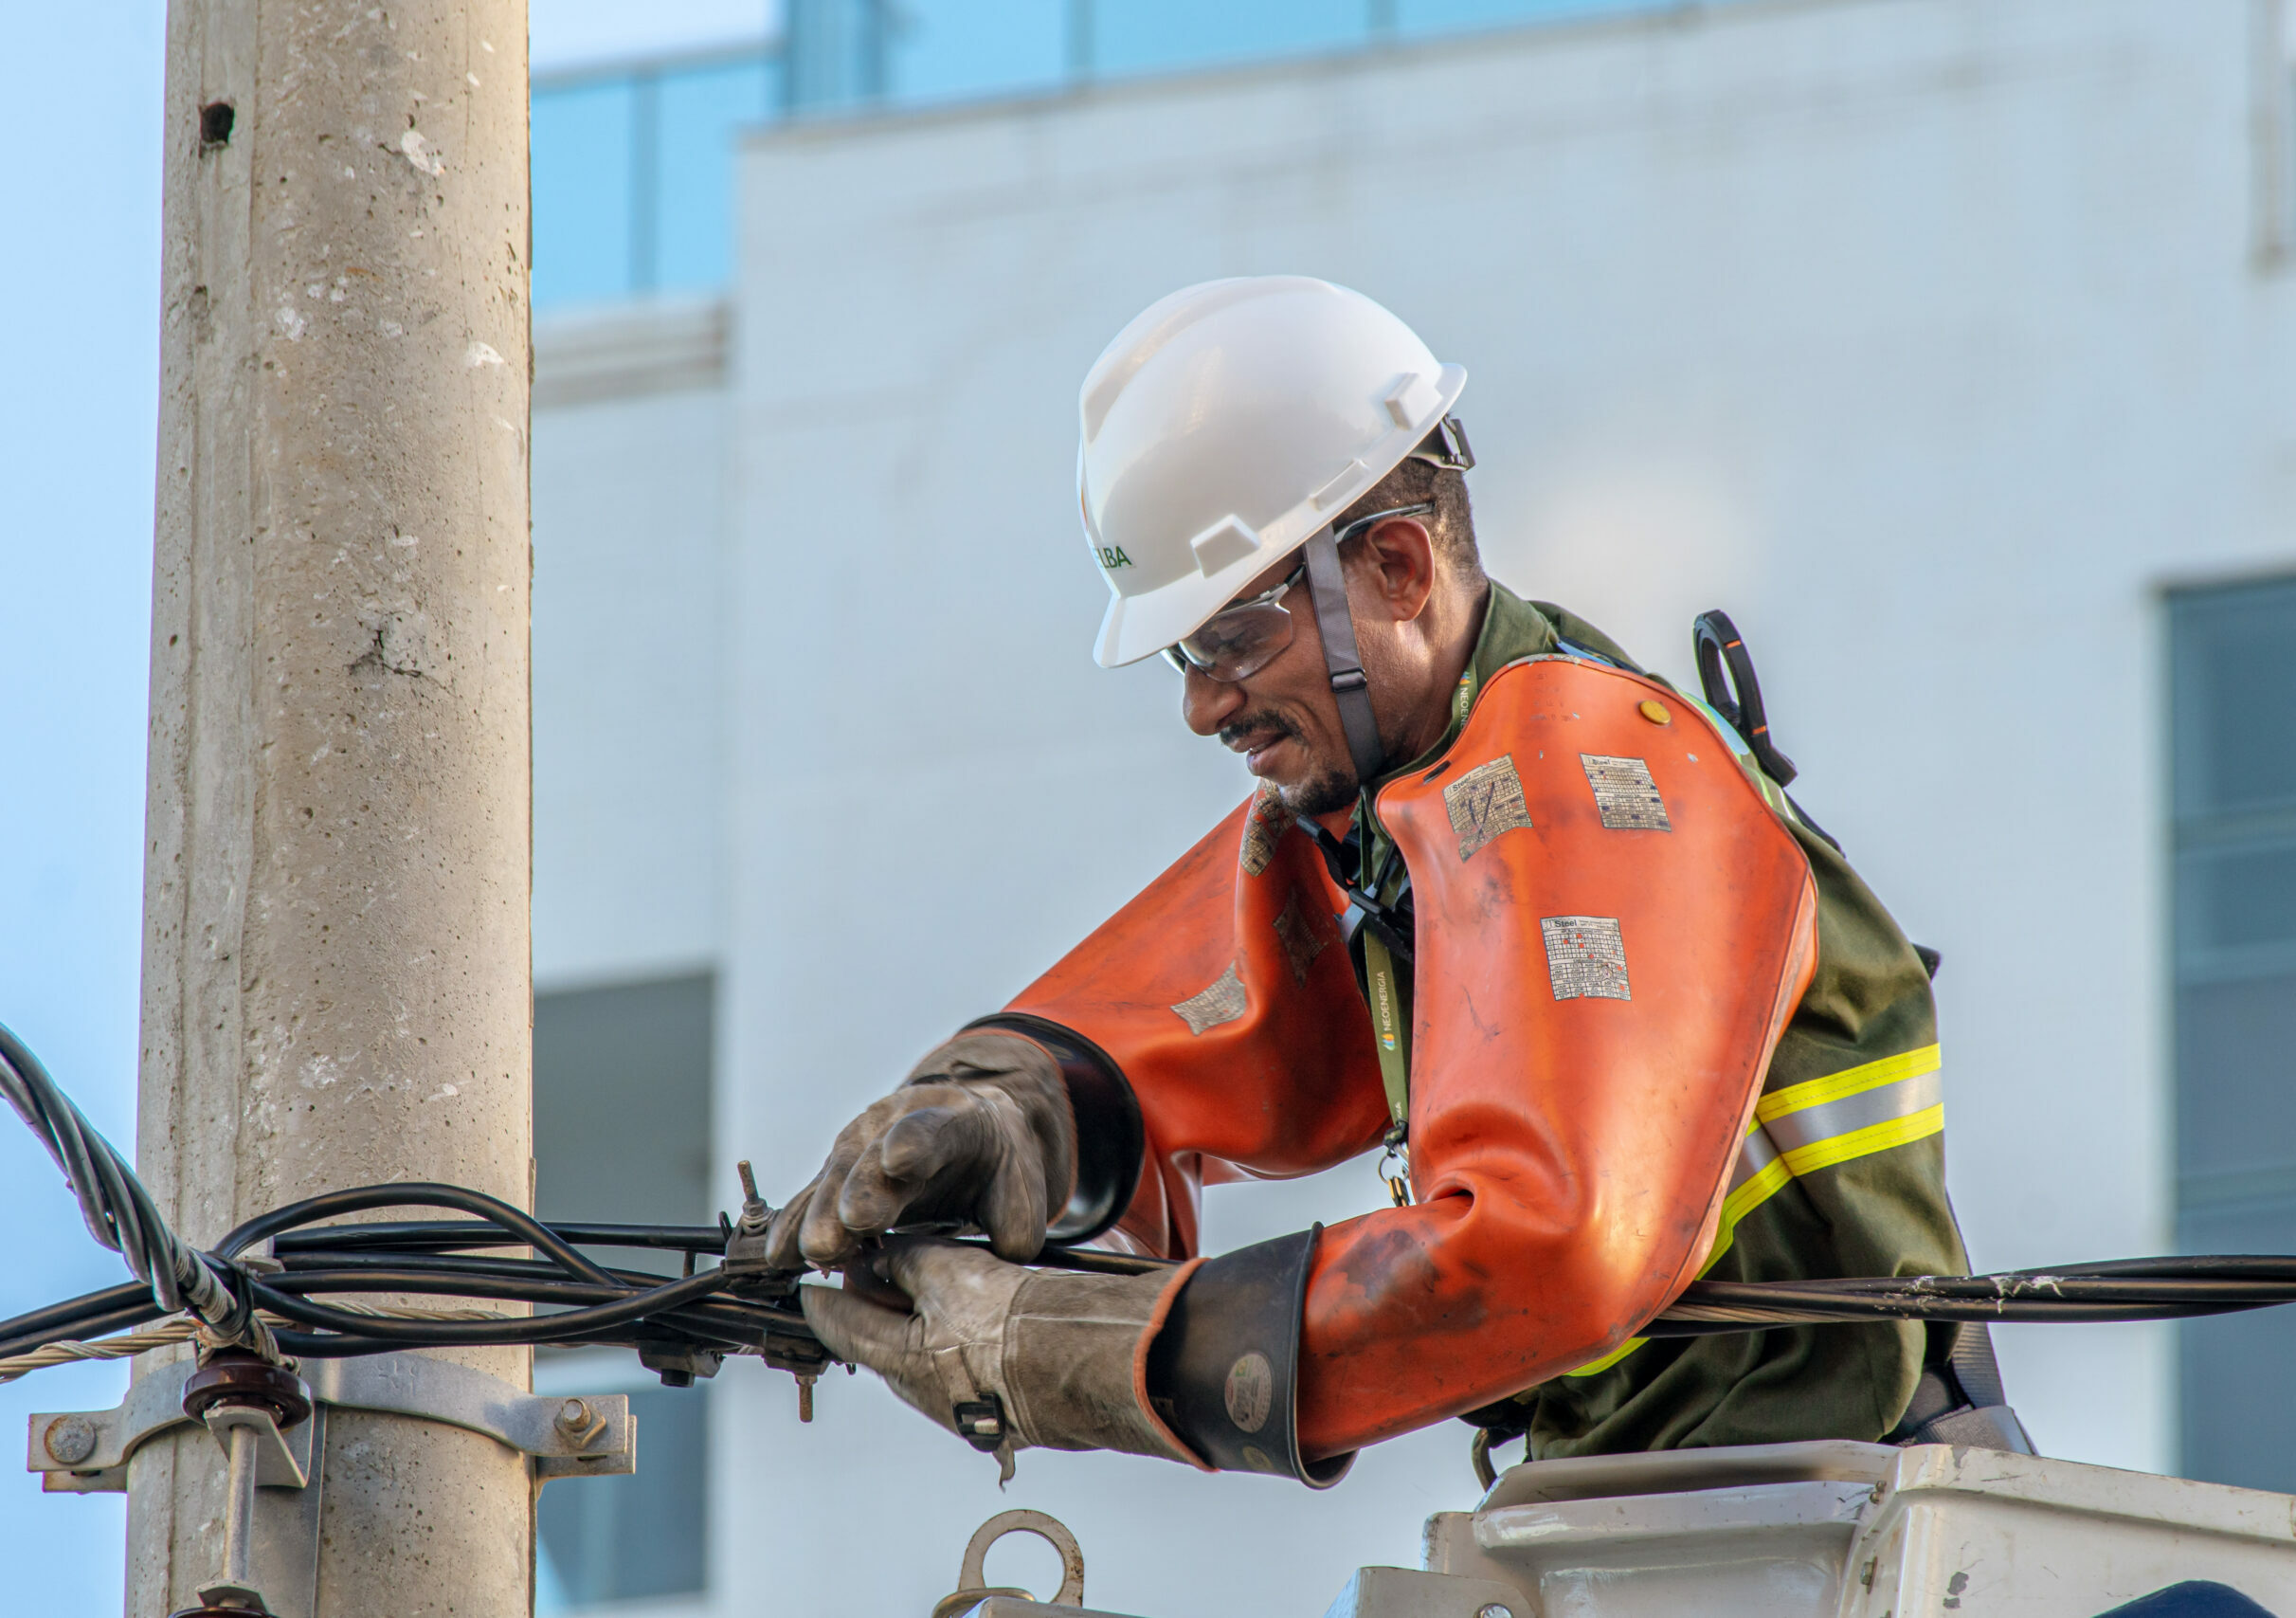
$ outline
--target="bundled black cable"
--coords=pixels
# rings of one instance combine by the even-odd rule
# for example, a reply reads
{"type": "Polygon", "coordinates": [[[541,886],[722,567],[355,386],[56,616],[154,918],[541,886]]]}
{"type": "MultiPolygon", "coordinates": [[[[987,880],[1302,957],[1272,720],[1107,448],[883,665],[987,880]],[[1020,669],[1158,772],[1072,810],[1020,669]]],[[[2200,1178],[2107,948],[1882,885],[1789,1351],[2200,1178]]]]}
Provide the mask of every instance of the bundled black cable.
{"type": "Polygon", "coordinates": [[[504,1202],[461,1187],[398,1185],[353,1189],[312,1198],[249,1220],[207,1253],[180,1240],[123,1158],[89,1123],[19,1039],[0,1027],[0,1091],[43,1142],[79,1197],[83,1218],[96,1240],[120,1252],[138,1280],[0,1322],[0,1359],[132,1329],[187,1311],[207,1327],[213,1340],[244,1343],[267,1355],[356,1355],[420,1347],[501,1343],[608,1342],[694,1363],[700,1356],[752,1351],[796,1369],[826,1362],[792,1306],[796,1276],[748,1280],[739,1299],[722,1269],[694,1274],[694,1255],[724,1250],[721,1228],[579,1227],[572,1241],[504,1202]],[[436,1311],[380,1312],[334,1307],[316,1300],[328,1294],[381,1292],[554,1306],[554,1313],[524,1318],[435,1318],[436,1311]],[[665,1276],[602,1267],[580,1252],[577,1242],[683,1249],[686,1275],[665,1276]],[[430,1208],[477,1216],[448,1225],[315,1227],[321,1221],[384,1208],[430,1208]],[[463,1255],[531,1250],[537,1258],[463,1255]],[[275,1332],[256,1311],[289,1325],[275,1332]],[[250,1251],[272,1241],[276,1257],[250,1251]]]}
{"type": "MultiPolygon", "coordinates": [[[[243,1342],[268,1355],[328,1357],[481,1344],[605,1344],[631,1349],[670,1380],[711,1374],[727,1354],[751,1354],[805,1377],[830,1363],[796,1304],[801,1273],[723,1262],[736,1227],[548,1223],[470,1189],[433,1183],[351,1188],[304,1200],[247,1221],[206,1253],[184,1243],[169,1227],[139,1180],[14,1036],[0,1027],[0,1088],[66,1174],[92,1234],[123,1256],[138,1280],[0,1321],[0,1359],[127,1331],[188,1310],[216,1340],[243,1342]],[[528,1305],[549,1313],[443,1318],[439,1310],[377,1311],[322,1301],[339,1294],[402,1295],[528,1305]],[[682,1275],[606,1266],[584,1255],[586,1245],[679,1254],[682,1275]],[[447,1220],[326,1223],[384,1209],[431,1209],[466,1216],[447,1220]]],[[[2119,1321],[2179,1318],[2296,1302],[2296,1256],[2131,1259],[1993,1276],[1813,1280],[1787,1283],[1692,1282],[1640,1336],[1679,1336],[1810,1323],[1894,1320],[2119,1321]]],[[[1136,1274],[1167,1262],[1087,1249],[1048,1249],[1037,1262],[1064,1268],[1136,1274]]]]}
{"type": "Polygon", "coordinates": [[[2118,1261],[1977,1277],[1917,1277],[1877,1280],[1822,1280],[1785,1283],[1694,1282],[1642,1335],[1689,1336],[1787,1324],[1907,1319],[1998,1322],[2135,1321],[2199,1317],[2296,1301],[2296,1258],[2278,1256],[2170,1257],[2118,1261]]]}

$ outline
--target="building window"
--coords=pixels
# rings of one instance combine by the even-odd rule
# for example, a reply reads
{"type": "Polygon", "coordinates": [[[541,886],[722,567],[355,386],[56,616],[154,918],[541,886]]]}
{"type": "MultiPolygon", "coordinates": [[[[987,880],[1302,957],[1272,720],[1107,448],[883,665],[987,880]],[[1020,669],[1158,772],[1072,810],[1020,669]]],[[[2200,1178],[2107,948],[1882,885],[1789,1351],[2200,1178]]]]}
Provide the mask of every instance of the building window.
{"type": "MultiPolygon", "coordinates": [[[[2185,1251],[2237,1254],[2296,1252],[2296,578],[2175,593],[2170,603],[2175,1006],[2178,1239],[2185,1251]]],[[[2188,1322],[2181,1329],[2182,1469],[2193,1478],[2280,1491],[2296,1490],[2296,1315],[2269,1309],[2188,1322]]]]}
{"type": "MultiPolygon", "coordinates": [[[[538,995],[534,1005],[535,1197],[538,1214],[551,1221],[699,1225],[714,1223],[709,1185],[714,980],[696,975],[538,995]]],[[[707,1394],[704,1386],[675,1390],[655,1384],[626,1353],[538,1350],[535,1385],[546,1392],[629,1392],[644,1442],[636,1476],[555,1482],[543,1491],[537,1508],[537,1611],[561,1613],[618,1601],[700,1591],[707,1581],[707,1394]]],[[[590,1249],[610,1266],[676,1277],[676,1258],[638,1249],[590,1249]]]]}
{"type": "Polygon", "coordinates": [[[542,80],[533,86],[531,114],[534,305],[540,309],[614,302],[660,295],[714,295],[731,281],[734,149],[739,130],[766,120],[780,105],[778,56],[759,49],[542,80]]]}
{"type": "Polygon", "coordinates": [[[539,312],[663,295],[714,295],[731,282],[733,252],[733,162],[740,131],[792,116],[894,110],[985,98],[1045,95],[1095,82],[1312,55],[1334,55],[1461,33],[1621,14],[1698,10],[1722,0],[1291,0],[1256,7],[1220,0],[786,0],[784,33],[750,49],[537,77],[532,90],[533,302],[539,312]]]}

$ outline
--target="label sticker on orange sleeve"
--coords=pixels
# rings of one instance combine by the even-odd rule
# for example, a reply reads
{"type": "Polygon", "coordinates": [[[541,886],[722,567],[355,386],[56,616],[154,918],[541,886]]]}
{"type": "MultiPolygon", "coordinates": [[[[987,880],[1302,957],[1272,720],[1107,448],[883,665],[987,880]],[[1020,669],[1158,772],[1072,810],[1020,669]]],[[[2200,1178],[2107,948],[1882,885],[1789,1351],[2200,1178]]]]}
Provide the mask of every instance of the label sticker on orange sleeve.
{"type": "Polygon", "coordinates": [[[1632,1000],[1619,922],[1617,918],[1595,917],[1557,917],[1541,918],[1553,998],[1558,1001],[1585,997],[1632,1000]]]}
{"type": "Polygon", "coordinates": [[[1284,909],[1275,920],[1274,927],[1293,974],[1298,983],[1305,985],[1311,966],[1329,941],[1314,912],[1304,903],[1301,889],[1294,885],[1284,909]]]}
{"type": "Polygon", "coordinates": [[[1254,877],[1260,875],[1272,862],[1279,840],[1294,822],[1294,816],[1264,782],[1257,790],[1246,818],[1238,864],[1245,876],[1254,877]]]}
{"type": "Polygon", "coordinates": [[[1645,759],[1581,754],[1581,759],[1597,803],[1604,828],[1671,831],[1671,822],[1645,759]]]}
{"type": "Polygon", "coordinates": [[[1521,780],[1510,754],[1469,771],[1442,791],[1451,826],[1456,837],[1460,861],[1464,862],[1507,831],[1532,828],[1521,780]]]}
{"type": "Polygon", "coordinates": [[[1206,989],[1169,1008],[1187,1024],[1192,1034],[1200,1036],[1212,1027],[1240,1019],[1248,1009],[1248,994],[1236,967],[1232,962],[1223,974],[1206,989]]]}

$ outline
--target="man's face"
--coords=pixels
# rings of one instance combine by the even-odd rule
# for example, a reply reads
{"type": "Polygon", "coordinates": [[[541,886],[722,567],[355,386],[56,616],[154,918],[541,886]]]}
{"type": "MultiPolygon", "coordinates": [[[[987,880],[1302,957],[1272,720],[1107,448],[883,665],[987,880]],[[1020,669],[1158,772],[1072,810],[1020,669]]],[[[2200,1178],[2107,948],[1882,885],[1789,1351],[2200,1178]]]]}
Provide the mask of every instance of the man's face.
{"type": "MultiPolygon", "coordinates": [[[[1355,775],[1327,669],[1310,594],[1303,581],[1282,598],[1293,625],[1292,640],[1269,664],[1238,682],[1217,682],[1193,668],[1184,675],[1183,716],[1199,736],[1214,736],[1243,757],[1250,773],[1269,783],[1286,807],[1301,816],[1319,816],[1350,807],[1356,792],[1355,775]]],[[[1274,589],[1299,565],[1296,554],[1280,560],[1243,588],[1235,599],[1245,600],[1274,589]]]]}

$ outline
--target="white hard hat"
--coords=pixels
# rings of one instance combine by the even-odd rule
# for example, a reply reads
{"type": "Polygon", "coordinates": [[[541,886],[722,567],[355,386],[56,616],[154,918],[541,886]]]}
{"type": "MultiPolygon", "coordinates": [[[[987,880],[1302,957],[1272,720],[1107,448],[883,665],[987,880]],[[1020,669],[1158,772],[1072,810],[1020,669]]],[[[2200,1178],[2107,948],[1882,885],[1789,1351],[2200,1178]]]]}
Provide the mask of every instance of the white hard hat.
{"type": "Polygon", "coordinates": [[[1133,318],[1091,368],[1080,392],[1079,500],[1088,542],[1113,593],[1094,652],[1101,666],[1115,667],[1152,655],[1196,630],[1258,573],[1299,547],[1399,464],[1444,420],[1467,380],[1463,367],[1444,364],[1395,315],[1355,291],[1310,277],[1270,276],[1210,281],[1168,295],[1133,318]]]}

